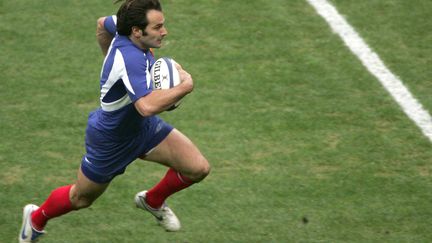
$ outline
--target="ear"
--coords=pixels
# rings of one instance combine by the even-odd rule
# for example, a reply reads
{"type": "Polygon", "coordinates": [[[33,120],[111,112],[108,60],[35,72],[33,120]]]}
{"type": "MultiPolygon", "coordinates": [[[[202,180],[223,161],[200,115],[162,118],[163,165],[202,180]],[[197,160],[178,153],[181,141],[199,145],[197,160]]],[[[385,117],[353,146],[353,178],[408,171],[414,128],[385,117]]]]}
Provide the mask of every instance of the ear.
{"type": "Polygon", "coordinates": [[[132,26],[131,36],[132,35],[134,37],[139,38],[143,35],[142,31],[139,27],[135,26],[132,26]]]}

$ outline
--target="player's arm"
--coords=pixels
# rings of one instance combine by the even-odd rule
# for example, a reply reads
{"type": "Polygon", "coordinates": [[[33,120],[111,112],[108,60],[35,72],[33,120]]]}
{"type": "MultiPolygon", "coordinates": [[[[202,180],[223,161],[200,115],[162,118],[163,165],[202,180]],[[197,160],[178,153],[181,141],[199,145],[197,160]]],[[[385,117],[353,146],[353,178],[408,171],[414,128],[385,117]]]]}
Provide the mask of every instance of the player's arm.
{"type": "Polygon", "coordinates": [[[189,93],[192,92],[194,84],[191,75],[184,70],[179,66],[178,66],[181,82],[180,84],[170,89],[162,90],[155,90],[147,95],[140,98],[134,103],[137,110],[142,116],[149,116],[157,114],[162,112],[168,109],[189,93]]]}
{"type": "Polygon", "coordinates": [[[108,17],[100,17],[99,19],[98,17],[97,24],[96,35],[98,43],[104,56],[106,56],[108,50],[111,42],[114,37],[115,33],[114,34],[109,32],[110,31],[105,28],[105,21],[106,21],[108,17]]]}

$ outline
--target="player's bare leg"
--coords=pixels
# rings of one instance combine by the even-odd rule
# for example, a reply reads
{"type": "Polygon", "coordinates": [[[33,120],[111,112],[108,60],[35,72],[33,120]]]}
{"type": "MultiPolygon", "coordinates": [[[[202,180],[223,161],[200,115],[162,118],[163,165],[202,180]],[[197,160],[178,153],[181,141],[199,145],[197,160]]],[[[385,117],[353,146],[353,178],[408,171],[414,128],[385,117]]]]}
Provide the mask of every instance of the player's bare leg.
{"type": "Polygon", "coordinates": [[[87,178],[83,173],[81,169],[79,169],[76,183],[72,187],[70,193],[70,200],[73,208],[76,210],[88,207],[104,192],[109,185],[109,183],[99,184],[101,183],[96,183],[87,178]]]}
{"type": "Polygon", "coordinates": [[[109,184],[99,184],[89,180],[82,172],[79,168],[76,184],[64,186],[54,189],[44,203],[39,207],[30,203],[24,208],[23,223],[20,233],[19,240],[21,242],[32,242],[45,233],[43,230],[50,219],[66,214],[73,210],[78,210],[89,206],[105,191],[109,184]]]}
{"type": "Polygon", "coordinates": [[[209,163],[190,139],[174,128],[173,131],[152,151],[141,158],[143,159],[159,163],[170,167],[165,176],[160,182],[148,191],[139,192],[135,197],[135,201],[137,206],[146,210],[153,214],[156,218],[160,225],[169,231],[178,231],[181,227],[178,219],[169,207],[165,203],[166,198],[175,193],[190,186],[194,183],[199,182],[207,176],[210,170],[209,163]]]}
{"type": "Polygon", "coordinates": [[[207,160],[189,138],[176,129],[173,129],[171,133],[157,146],[148,154],[141,158],[143,159],[162,164],[172,168],[194,182],[198,182],[205,178],[210,173],[210,166],[207,160]]]}

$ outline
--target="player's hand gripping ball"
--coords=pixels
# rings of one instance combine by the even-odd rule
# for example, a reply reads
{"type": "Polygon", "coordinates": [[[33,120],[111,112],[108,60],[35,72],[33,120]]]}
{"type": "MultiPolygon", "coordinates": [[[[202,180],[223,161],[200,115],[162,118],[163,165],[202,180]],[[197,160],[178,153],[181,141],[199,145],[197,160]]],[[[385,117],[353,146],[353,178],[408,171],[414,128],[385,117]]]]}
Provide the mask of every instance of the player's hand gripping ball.
{"type": "MultiPolygon", "coordinates": [[[[181,83],[180,76],[178,71],[176,67],[176,62],[172,58],[166,57],[161,58],[157,59],[151,68],[150,72],[153,85],[153,90],[169,89],[174,87],[181,83]]],[[[176,108],[180,105],[181,101],[180,100],[167,110],[172,110],[176,108]]]]}

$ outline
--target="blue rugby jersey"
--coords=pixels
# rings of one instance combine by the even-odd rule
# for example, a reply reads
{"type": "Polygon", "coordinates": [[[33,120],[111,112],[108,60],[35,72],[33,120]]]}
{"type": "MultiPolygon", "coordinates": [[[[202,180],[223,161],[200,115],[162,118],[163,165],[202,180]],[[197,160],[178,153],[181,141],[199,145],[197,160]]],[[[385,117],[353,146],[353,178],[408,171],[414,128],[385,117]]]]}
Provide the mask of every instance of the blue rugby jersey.
{"type": "Polygon", "coordinates": [[[116,15],[106,16],[104,23],[104,27],[113,37],[116,33],[116,27],[117,19],[116,15]]]}
{"type": "MultiPolygon", "coordinates": [[[[141,116],[135,108],[133,103],[140,98],[150,93],[152,90],[150,75],[150,67],[154,62],[154,58],[150,50],[144,51],[133,44],[127,36],[116,35],[111,44],[101,70],[100,87],[100,101],[101,107],[90,116],[89,125],[110,136],[117,138],[124,138],[136,135],[136,133],[146,126],[146,118],[141,116]]],[[[115,16],[106,17],[105,24],[105,28],[111,33],[115,28],[115,16]]]]}

